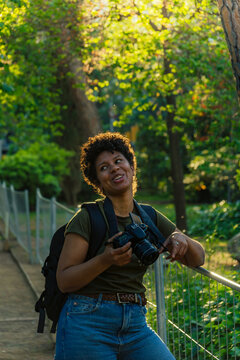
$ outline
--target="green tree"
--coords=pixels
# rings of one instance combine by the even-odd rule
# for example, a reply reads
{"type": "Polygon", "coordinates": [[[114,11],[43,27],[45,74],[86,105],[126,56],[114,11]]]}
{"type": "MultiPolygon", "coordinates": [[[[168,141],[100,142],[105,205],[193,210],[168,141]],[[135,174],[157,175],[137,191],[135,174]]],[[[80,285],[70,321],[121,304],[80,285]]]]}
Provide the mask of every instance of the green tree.
{"type": "Polygon", "coordinates": [[[172,1],[158,1],[151,3],[144,1],[127,2],[111,1],[106,6],[102,3],[85,2],[89,15],[90,9],[95,8],[96,18],[90,17],[89,21],[91,30],[85,34],[86,42],[84,62],[89,82],[88,96],[92,99],[96,99],[99,94],[98,100],[111,102],[115,95],[121,97],[124,104],[121,108],[121,112],[117,116],[118,120],[114,126],[121,126],[134,119],[140,129],[145,115],[144,125],[156,132],[165,134],[168,147],[168,154],[171,160],[171,171],[177,221],[177,225],[182,229],[186,229],[186,222],[183,177],[183,168],[187,171],[187,165],[191,158],[191,151],[201,145],[207,146],[198,140],[195,148],[196,139],[200,138],[202,129],[210,127],[208,135],[211,146],[220,147],[222,135],[229,137],[231,120],[226,121],[227,117],[233,119],[237,101],[233,99],[233,91],[229,79],[231,72],[227,57],[227,48],[223,40],[224,36],[218,14],[217,6],[209,1],[194,2],[172,1]],[[205,93],[206,105],[203,98],[195,96],[200,88],[205,93]],[[101,77],[96,78],[93,69],[97,69],[101,73],[101,77]],[[228,83],[227,90],[221,83],[227,79],[228,83]],[[205,107],[206,111],[198,112],[195,108],[205,107]]]}
{"type": "Polygon", "coordinates": [[[76,0],[55,1],[31,0],[12,1],[8,0],[2,6],[2,20],[0,45],[2,56],[0,79],[2,86],[0,90],[0,121],[1,125],[0,130],[3,135],[10,131],[12,135],[12,139],[19,148],[25,148],[32,142],[38,139],[39,143],[54,141],[67,150],[74,150],[75,156],[69,161],[70,174],[62,184],[68,202],[77,203],[77,195],[81,189],[81,178],[79,170],[79,149],[82,142],[86,140],[88,136],[93,135],[100,130],[99,118],[94,104],[87,99],[84,89],[84,77],[81,60],[81,50],[83,46],[81,32],[83,27],[81,13],[80,2],[76,0]]]}
{"type": "MultiPolygon", "coordinates": [[[[0,132],[10,131],[18,146],[25,147],[37,139],[41,143],[54,140],[66,149],[73,149],[76,155],[71,161],[69,177],[65,179],[64,189],[69,202],[76,202],[77,194],[81,188],[78,166],[80,144],[89,136],[97,132],[100,128],[97,113],[93,102],[97,101],[101,116],[105,119],[103,129],[112,128],[124,130],[137,123],[139,130],[136,148],[140,163],[144,166],[144,155],[149,161],[144,171],[146,175],[151,162],[159,165],[154,167],[154,188],[173,188],[178,226],[184,230],[186,226],[183,173],[190,173],[191,186],[207,185],[202,176],[198,176],[194,161],[199,156],[203,157],[206,149],[210,152],[204,158],[207,175],[212,166],[214,153],[224,153],[224,177],[218,179],[227,182],[231,193],[236,170],[232,171],[226,162],[233,160],[239,149],[237,135],[239,130],[238,107],[231,79],[232,73],[217,6],[209,0],[185,2],[181,0],[170,1],[158,0],[150,3],[145,0],[121,2],[117,0],[103,1],[54,0],[18,1],[7,0],[2,6],[1,41],[0,81],[1,85],[0,132]],[[157,175],[165,177],[164,182],[158,185],[157,175]],[[150,135],[154,136],[155,144],[151,146],[150,135]]],[[[209,183],[209,188],[213,189],[213,183],[209,183]]]]}
{"type": "Polygon", "coordinates": [[[2,133],[9,131],[12,133],[12,139],[21,147],[25,146],[34,139],[42,139],[47,140],[53,135],[57,134],[62,127],[59,123],[60,117],[59,94],[57,90],[53,90],[56,83],[56,67],[52,64],[51,57],[48,51],[41,46],[42,39],[41,34],[36,32],[32,23],[26,20],[29,3],[24,1],[6,1],[2,6],[1,16],[2,21],[0,42],[2,67],[0,74],[2,88],[0,92],[1,111],[0,116],[2,133]]]}

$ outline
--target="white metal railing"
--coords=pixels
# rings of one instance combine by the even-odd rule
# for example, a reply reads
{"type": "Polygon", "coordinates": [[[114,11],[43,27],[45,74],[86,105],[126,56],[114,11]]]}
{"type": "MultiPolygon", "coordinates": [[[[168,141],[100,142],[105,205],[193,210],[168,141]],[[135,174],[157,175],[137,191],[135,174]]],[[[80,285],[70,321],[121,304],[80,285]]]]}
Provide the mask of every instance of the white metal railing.
{"type": "Polygon", "coordinates": [[[30,219],[29,203],[28,190],[20,191],[16,191],[13,186],[7,187],[5,183],[1,184],[0,182],[0,216],[5,224],[5,238],[8,239],[9,231],[15,236],[18,242],[28,253],[30,262],[33,263],[33,255],[31,238],[30,219]]]}
{"type": "Polygon", "coordinates": [[[148,319],[151,325],[168,345],[168,346],[177,359],[186,360],[206,360],[210,359],[225,360],[235,360],[240,359],[240,284],[220,276],[201,267],[197,268],[189,268],[178,263],[172,263],[165,260],[164,255],[159,259],[149,270],[145,278],[145,283],[147,287],[147,296],[149,300],[148,307],[148,319]]]}
{"type": "Polygon", "coordinates": [[[68,222],[73,215],[75,211],[72,210],[57,202],[55,198],[48,199],[42,196],[40,191],[41,190],[37,189],[36,196],[36,255],[37,261],[42,265],[49,252],[49,248],[51,239],[56,229],[68,222]]]}

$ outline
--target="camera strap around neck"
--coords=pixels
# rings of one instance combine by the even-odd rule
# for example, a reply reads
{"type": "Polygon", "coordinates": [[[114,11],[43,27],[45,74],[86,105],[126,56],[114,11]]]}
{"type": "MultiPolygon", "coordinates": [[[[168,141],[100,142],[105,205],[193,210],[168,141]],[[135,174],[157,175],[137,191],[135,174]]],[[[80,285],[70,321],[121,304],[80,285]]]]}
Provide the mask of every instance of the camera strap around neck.
{"type": "Polygon", "coordinates": [[[131,212],[132,213],[129,213],[131,219],[133,223],[138,224],[140,225],[142,222],[142,221],[140,217],[140,216],[137,215],[131,212]]]}
{"type": "Polygon", "coordinates": [[[162,245],[166,251],[165,245],[164,247],[163,243],[164,243],[166,239],[162,234],[158,228],[147,213],[145,211],[138,203],[134,198],[134,204],[144,224],[148,225],[148,226],[150,230],[162,245]]]}
{"type": "MultiPolygon", "coordinates": [[[[166,240],[164,236],[163,236],[158,228],[147,213],[145,211],[138,203],[134,198],[134,204],[140,216],[140,220],[149,227],[150,230],[162,245],[165,241],[166,240]]],[[[111,200],[107,197],[106,196],[103,206],[104,210],[109,226],[109,236],[111,237],[117,233],[119,232],[117,220],[111,200]]],[[[139,218],[137,215],[133,214],[133,215],[138,217],[139,218]]],[[[138,223],[139,225],[139,222],[135,222],[138,223]]]]}

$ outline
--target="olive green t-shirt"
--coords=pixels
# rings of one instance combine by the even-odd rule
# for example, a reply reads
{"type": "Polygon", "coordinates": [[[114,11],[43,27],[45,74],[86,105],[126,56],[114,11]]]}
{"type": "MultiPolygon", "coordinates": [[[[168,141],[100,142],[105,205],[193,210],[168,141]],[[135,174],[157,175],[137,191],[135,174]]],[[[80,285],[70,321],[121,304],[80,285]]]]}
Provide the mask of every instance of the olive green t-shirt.
{"type": "MultiPolygon", "coordinates": [[[[143,277],[147,269],[146,265],[141,264],[137,257],[133,254],[131,262],[123,266],[119,266],[113,265],[99,275],[90,283],[76,292],[82,294],[114,293],[120,292],[121,293],[141,293],[145,291],[145,288],[143,284],[143,277]]],[[[91,231],[91,226],[88,212],[87,212],[86,208],[81,208],[73,217],[69,222],[65,233],[75,233],[79,235],[89,243],[91,231]]],[[[175,229],[176,227],[171,221],[162,214],[156,210],[157,216],[157,225],[163,236],[167,238],[175,229]]],[[[128,217],[117,217],[119,231],[124,231],[126,225],[131,224],[130,216],[128,217]]],[[[104,242],[109,239],[109,234],[107,230],[106,236],[97,254],[97,255],[103,253],[105,247],[104,242]]],[[[103,202],[99,200],[99,206],[106,220],[103,208],[103,202]]],[[[137,213],[134,209],[133,213],[137,213]]]]}

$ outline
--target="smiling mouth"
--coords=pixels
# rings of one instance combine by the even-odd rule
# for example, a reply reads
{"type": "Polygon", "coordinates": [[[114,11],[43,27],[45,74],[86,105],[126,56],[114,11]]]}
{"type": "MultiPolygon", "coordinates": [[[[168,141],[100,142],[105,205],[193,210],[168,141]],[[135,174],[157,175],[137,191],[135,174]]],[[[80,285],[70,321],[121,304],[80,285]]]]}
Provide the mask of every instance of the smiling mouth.
{"type": "Polygon", "coordinates": [[[113,178],[114,183],[116,181],[117,182],[123,179],[123,175],[119,175],[113,178]]]}

